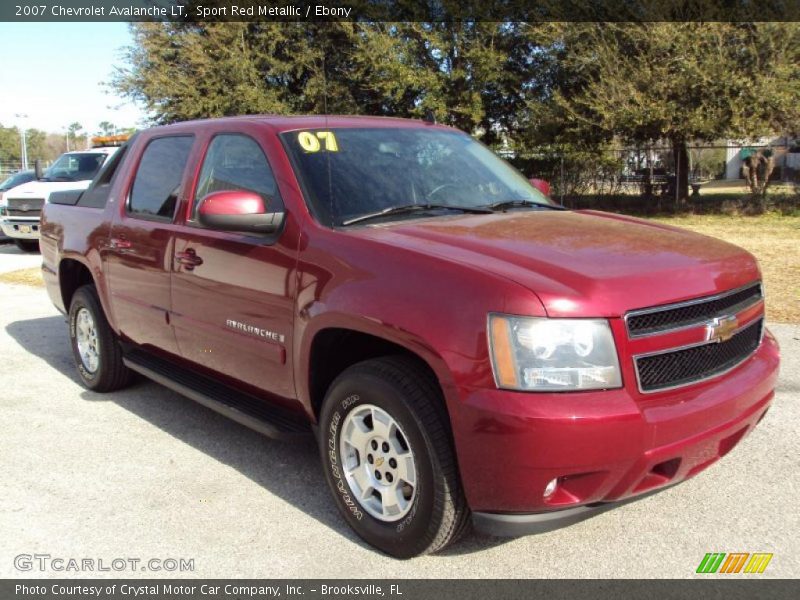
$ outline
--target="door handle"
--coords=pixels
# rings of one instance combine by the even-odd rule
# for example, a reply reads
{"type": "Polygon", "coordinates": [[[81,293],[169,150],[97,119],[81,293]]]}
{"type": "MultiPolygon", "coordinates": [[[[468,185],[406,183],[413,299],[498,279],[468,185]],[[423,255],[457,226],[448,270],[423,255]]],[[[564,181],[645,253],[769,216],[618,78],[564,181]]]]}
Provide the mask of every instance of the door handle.
{"type": "Polygon", "coordinates": [[[129,240],[124,237],[118,237],[116,238],[110,238],[109,243],[110,248],[119,250],[124,251],[132,248],[132,244],[130,240],[129,240]]]}
{"type": "Polygon", "coordinates": [[[193,270],[195,267],[203,264],[203,259],[196,255],[195,249],[190,248],[185,251],[176,253],[175,258],[176,262],[184,266],[186,270],[193,270]]]}

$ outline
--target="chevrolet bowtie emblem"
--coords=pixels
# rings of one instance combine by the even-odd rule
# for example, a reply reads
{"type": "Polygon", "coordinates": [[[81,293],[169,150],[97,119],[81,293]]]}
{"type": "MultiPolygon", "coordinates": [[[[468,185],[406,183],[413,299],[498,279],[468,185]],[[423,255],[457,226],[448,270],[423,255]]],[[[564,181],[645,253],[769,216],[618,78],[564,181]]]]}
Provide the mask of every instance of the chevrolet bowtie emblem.
{"type": "Polygon", "coordinates": [[[706,340],[716,342],[724,342],[729,340],[735,335],[739,328],[739,323],[736,316],[732,316],[717,317],[706,324],[706,340]]]}

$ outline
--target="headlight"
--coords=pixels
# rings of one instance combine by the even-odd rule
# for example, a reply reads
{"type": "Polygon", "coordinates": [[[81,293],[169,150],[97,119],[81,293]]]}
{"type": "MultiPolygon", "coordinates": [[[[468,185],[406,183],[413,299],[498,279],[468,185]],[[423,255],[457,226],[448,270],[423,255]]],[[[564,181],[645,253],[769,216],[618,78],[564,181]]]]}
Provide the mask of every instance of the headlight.
{"type": "Polygon", "coordinates": [[[491,360],[496,383],[500,388],[530,391],[560,391],[617,388],[622,386],[618,359],[612,333],[608,321],[604,319],[566,319],[532,318],[489,314],[488,331],[491,360]]]}

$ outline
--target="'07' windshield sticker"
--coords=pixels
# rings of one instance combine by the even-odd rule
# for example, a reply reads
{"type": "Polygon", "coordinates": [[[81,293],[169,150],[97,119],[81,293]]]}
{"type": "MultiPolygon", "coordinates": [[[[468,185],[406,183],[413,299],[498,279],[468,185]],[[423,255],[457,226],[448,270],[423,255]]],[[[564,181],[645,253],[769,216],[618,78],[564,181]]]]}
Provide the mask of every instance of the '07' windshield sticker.
{"type": "Polygon", "coordinates": [[[333,131],[319,131],[315,132],[303,131],[298,134],[298,141],[303,150],[310,153],[315,153],[321,150],[332,152],[338,152],[338,145],[333,131]]]}

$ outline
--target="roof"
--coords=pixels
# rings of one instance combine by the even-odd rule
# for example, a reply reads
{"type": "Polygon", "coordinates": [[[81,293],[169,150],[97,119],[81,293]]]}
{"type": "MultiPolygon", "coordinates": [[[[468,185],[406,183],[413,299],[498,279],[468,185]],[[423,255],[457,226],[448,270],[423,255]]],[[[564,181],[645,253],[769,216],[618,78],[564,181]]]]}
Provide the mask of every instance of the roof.
{"type": "Polygon", "coordinates": [[[79,154],[96,154],[100,153],[107,154],[112,154],[119,150],[120,146],[104,146],[100,147],[92,148],[87,149],[77,150],[66,152],[64,154],[72,155],[79,154]]]}
{"type": "Polygon", "coordinates": [[[435,124],[417,119],[408,119],[391,117],[334,115],[245,115],[239,116],[187,121],[152,128],[159,130],[180,130],[191,129],[198,126],[222,126],[226,123],[235,123],[250,122],[254,124],[268,126],[277,133],[301,129],[360,128],[374,127],[387,128],[428,128],[432,127],[441,129],[452,130],[452,128],[439,124],[435,124]]]}

